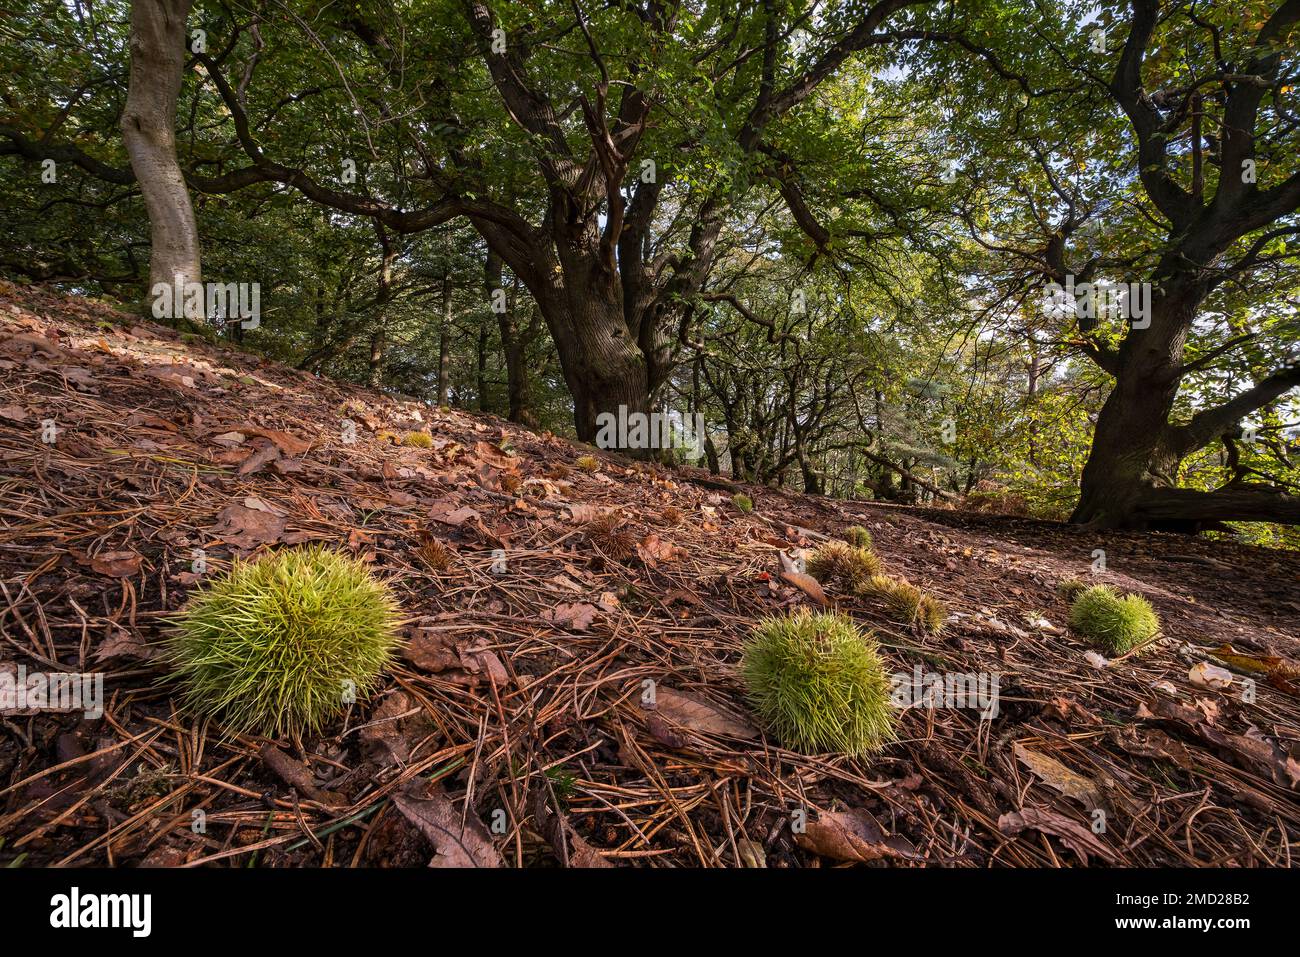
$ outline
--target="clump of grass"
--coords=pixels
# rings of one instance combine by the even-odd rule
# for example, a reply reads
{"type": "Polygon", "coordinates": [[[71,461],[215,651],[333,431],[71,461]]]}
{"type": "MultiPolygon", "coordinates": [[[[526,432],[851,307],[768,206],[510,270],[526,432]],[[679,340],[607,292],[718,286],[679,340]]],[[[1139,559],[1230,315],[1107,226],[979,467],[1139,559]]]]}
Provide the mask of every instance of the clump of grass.
{"type": "Polygon", "coordinates": [[[740,511],[747,514],[752,512],[754,507],[753,500],[748,496],[742,493],[738,493],[731,498],[732,504],[740,511]]]}
{"type": "Polygon", "coordinates": [[[1061,581],[1057,586],[1056,591],[1059,597],[1067,601],[1073,602],[1075,598],[1089,587],[1086,583],[1076,578],[1070,578],[1061,581]]]}
{"type": "Polygon", "coordinates": [[[375,687],[398,642],[399,606],[386,585],[374,577],[362,562],[320,545],[274,553],[253,562],[236,561],[229,573],[196,594],[175,618],[165,654],[181,684],[183,705],[196,714],[216,718],[231,733],[249,732],[274,737],[317,732],[345,707],[348,695],[364,696],[375,687]]]}
{"type": "Polygon", "coordinates": [[[881,575],[876,575],[861,583],[854,591],[858,595],[874,599],[883,605],[887,615],[896,622],[911,627],[918,627],[932,635],[939,635],[945,626],[948,610],[943,602],[904,579],[881,575]]]}
{"type": "Polygon", "coordinates": [[[881,566],[879,558],[868,548],[854,546],[842,541],[832,540],[819,547],[808,556],[806,566],[808,573],[820,583],[837,585],[854,593],[870,579],[880,574],[881,566]]]}
{"type": "Polygon", "coordinates": [[[433,439],[429,433],[422,431],[413,431],[407,433],[401,443],[406,446],[425,449],[431,448],[433,444],[433,439]]]}
{"type": "Polygon", "coordinates": [[[844,534],[844,540],[855,547],[864,548],[871,548],[873,544],[873,540],[871,534],[865,527],[858,525],[847,527],[844,534]]]}
{"type": "Polygon", "coordinates": [[[395,445],[400,444],[402,440],[396,433],[386,430],[381,430],[376,433],[376,438],[380,441],[395,445]]]}
{"type": "Polygon", "coordinates": [[[636,537],[624,528],[622,518],[611,512],[590,521],[584,527],[586,538],[607,555],[617,561],[623,561],[635,554],[636,548],[636,537]]]}
{"type": "Polygon", "coordinates": [[[802,607],[789,615],[764,618],[753,630],[744,648],[741,670],[750,702],[759,718],[785,746],[806,753],[838,752],[863,756],[878,750],[894,738],[895,713],[891,704],[890,683],[873,636],[864,633],[845,615],[813,612],[802,607]]]}
{"type": "Polygon", "coordinates": [[[598,471],[600,467],[600,462],[595,456],[588,454],[578,457],[574,462],[574,466],[579,469],[591,473],[598,471]]]}
{"type": "Polygon", "coordinates": [[[1076,595],[1073,601],[1069,621],[1071,628],[1094,644],[1103,647],[1113,654],[1124,654],[1152,638],[1160,628],[1159,618],[1146,599],[1136,594],[1120,595],[1107,585],[1099,585],[1087,589],[1076,595]]]}

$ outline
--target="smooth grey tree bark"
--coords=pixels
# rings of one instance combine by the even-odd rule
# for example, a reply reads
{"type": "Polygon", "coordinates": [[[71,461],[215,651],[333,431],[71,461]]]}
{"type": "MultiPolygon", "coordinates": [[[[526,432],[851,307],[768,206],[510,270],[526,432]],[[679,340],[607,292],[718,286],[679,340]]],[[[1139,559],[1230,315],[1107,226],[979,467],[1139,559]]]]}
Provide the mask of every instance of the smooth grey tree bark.
{"type": "Polygon", "coordinates": [[[201,255],[196,221],[187,185],[176,157],[175,128],[177,102],[181,87],[186,47],[186,22],[193,0],[132,0],[131,9],[129,91],[120,124],[131,165],[141,189],[151,226],[150,289],[159,284],[201,282],[201,255]]]}

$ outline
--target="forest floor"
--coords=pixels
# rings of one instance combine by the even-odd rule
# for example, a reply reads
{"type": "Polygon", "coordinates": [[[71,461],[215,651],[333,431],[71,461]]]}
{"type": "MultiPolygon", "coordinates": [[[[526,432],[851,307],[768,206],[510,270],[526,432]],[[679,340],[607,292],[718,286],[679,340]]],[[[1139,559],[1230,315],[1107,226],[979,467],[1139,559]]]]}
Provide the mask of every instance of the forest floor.
{"type": "Polygon", "coordinates": [[[1300,839],[1300,554],[1169,535],[1100,532],[969,512],[840,501],[743,486],[756,508],[743,515],[703,472],[642,464],[485,416],[398,400],[217,347],[88,300],[0,282],[0,650],[0,668],[106,674],[103,718],[45,712],[0,714],[0,865],[422,866],[428,863],[493,865],[824,866],[866,861],[903,866],[1290,865],[1300,839]],[[227,737],[177,709],[156,656],[166,622],[203,575],[227,568],[231,556],[307,541],[326,541],[361,556],[395,587],[409,616],[404,651],[378,695],[355,705],[330,736],[291,743],[227,737]],[[892,671],[997,674],[1001,703],[990,721],[974,710],[910,708],[900,716],[900,740],[869,761],[786,752],[751,723],[737,669],[743,639],[760,616],[817,600],[782,574],[782,558],[856,523],[869,527],[886,568],[940,595],[953,613],[940,638],[894,627],[868,602],[833,593],[827,599],[875,631],[892,671]],[[1164,620],[1162,637],[1139,653],[1105,662],[1068,631],[1059,582],[1092,577],[1147,596],[1164,620]],[[1214,690],[1192,680],[1206,662],[1232,672],[1231,686],[1214,690]],[[392,436],[427,428],[432,448],[395,445],[392,436]],[[589,524],[608,510],[621,520],[610,533],[589,524]],[[451,553],[451,567],[439,571],[437,541],[451,553]],[[574,465],[582,454],[597,456],[595,472],[574,465]],[[1105,570],[1093,573],[1094,549],[1105,550],[1105,570]]]}

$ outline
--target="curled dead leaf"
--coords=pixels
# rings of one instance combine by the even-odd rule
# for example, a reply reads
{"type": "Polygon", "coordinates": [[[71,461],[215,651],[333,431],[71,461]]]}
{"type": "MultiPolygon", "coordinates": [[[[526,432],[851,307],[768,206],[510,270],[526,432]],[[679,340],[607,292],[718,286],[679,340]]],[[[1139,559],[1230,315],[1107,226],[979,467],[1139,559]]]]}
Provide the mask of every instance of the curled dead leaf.
{"type": "Polygon", "coordinates": [[[131,577],[139,572],[143,559],[142,555],[130,550],[115,550],[101,553],[95,556],[89,556],[79,553],[73,553],[79,563],[102,575],[118,578],[131,577]]]}
{"type": "Polygon", "coordinates": [[[846,862],[863,863],[887,858],[914,861],[923,859],[912,844],[900,836],[887,834],[873,815],[861,808],[852,808],[841,812],[822,811],[815,821],[807,821],[804,832],[795,836],[796,842],[804,849],[820,856],[846,862]]]}

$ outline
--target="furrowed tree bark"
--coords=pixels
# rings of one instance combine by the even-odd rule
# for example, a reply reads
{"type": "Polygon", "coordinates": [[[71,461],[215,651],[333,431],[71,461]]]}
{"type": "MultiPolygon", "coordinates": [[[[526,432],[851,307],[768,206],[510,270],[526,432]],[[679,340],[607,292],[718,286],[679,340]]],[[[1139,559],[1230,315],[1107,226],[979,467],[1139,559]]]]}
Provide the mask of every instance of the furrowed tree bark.
{"type": "Polygon", "coordinates": [[[176,156],[175,121],[185,59],[186,23],[192,0],[132,0],[130,18],[130,71],[128,95],[120,121],[124,142],[145,202],[151,228],[150,285],[201,282],[201,258],[197,226],[188,189],[176,156]]]}

